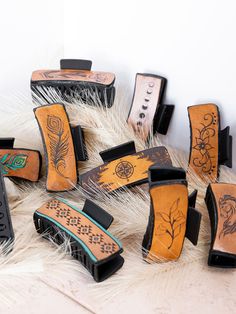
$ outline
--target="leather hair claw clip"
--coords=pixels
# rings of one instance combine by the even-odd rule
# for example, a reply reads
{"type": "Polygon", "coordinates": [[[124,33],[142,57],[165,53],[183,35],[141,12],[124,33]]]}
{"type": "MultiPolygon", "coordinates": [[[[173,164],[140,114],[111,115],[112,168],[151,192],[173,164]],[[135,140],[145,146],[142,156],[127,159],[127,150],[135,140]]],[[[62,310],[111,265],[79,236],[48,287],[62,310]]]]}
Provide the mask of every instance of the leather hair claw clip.
{"type": "Polygon", "coordinates": [[[101,104],[110,107],[113,105],[115,94],[115,86],[114,88],[115,76],[113,73],[91,71],[92,61],[88,60],[74,59],[62,59],[60,62],[61,69],[57,70],[37,70],[32,73],[31,82],[31,89],[42,98],[44,98],[44,94],[40,91],[40,87],[51,87],[59,89],[62,95],[74,95],[75,93],[81,97],[84,101],[93,100],[94,98],[99,99],[101,104]]]}
{"type": "Polygon", "coordinates": [[[232,169],[232,137],[230,134],[230,128],[228,125],[225,129],[221,130],[220,123],[220,115],[218,107],[214,104],[203,104],[188,107],[188,111],[190,123],[191,135],[191,142],[189,162],[189,169],[193,170],[202,180],[209,182],[215,182],[219,176],[219,169],[220,165],[224,165],[232,169]]]}
{"type": "Polygon", "coordinates": [[[51,104],[49,105],[41,106],[34,109],[35,116],[37,120],[42,136],[45,153],[47,172],[47,176],[46,187],[47,191],[54,192],[72,190],[77,183],[77,162],[87,160],[87,153],[82,129],[79,125],[72,127],[70,126],[68,117],[64,105],[60,104],[51,104]]]}
{"type": "Polygon", "coordinates": [[[27,180],[34,182],[38,181],[40,175],[41,167],[41,156],[39,151],[22,148],[14,148],[14,138],[0,138],[0,170],[4,176],[11,177],[15,177],[27,180]]]}
{"type": "Polygon", "coordinates": [[[209,214],[211,225],[211,243],[208,260],[208,265],[210,266],[226,268],[236,268],[236,184],[222,183],[213,183],[208,186],[205,199],[209,214]]]}
{"type": "Polygon", "coordinates": [[[195,245],[197,245],[201,219],[201,215],[195,208],[197,193],[196,189],[189,197],[188,193],[185,169],[180,168],[168,167],[166,168],[155,165],[149,168],[149,183],[151,203],[149,219],[146,231],[143,240],[143,255],[145,260],[149,262],[156,261],[164,262],[165,261],[173,261],[178,259],[181,253],[183,246],[185,236],[195,245]]]}
{"type": "Polygon", "coordinates": [[[151,148],[138,152],[136,152],[134,141],[131,141],[104,151],[99,153],[104,163],[104,164],[91,170],[80,176],[80,183],[85,190],[92,193],[96,190],[103,190],[107,192],[112,192],[120,188],[133,186],[145,183],[148,181],[148,168],[155,163],[165,166],[171,166],[172,164],[169,154],[166,148],[163,146],[151,148]]]}
{"type": "Polygon", "coordinates": [[[83,264],[83,265],[91,274],[96,282],[104,281],[122,267],[124,260],[120,255],[123,251],[121,243],[107,231],[113,220],[113,217],[101,208],[91,201],[86,200],[82,211],[76,206],[69,204],[65,199],[57,198],[49,201],[34,212],[34,221],[37,232],[43,234],[46,239],[51,239],[58,244],[62,244],[67,239],[69,240],[72,256],[83,264]]]}
{"type": "Polygon", "coordinates": [[[132,103],[128,118],[127,120],[128,124],[132,126],[135,132],[144,140],[148,140],[151,131],[154,135],[157,132],[164,135],[167,133],[170,122],[174,109],[174,105],[170,105],[162,104],[164,94],[166,89],[167,79],[158,75],[150,74],[137,73],[132,103]]]}
{"type": "Polygon", "coordinates": [[[7,196],[6,189],[3,176],[1,170],[0,172],[0,242],[1,244],[6,243],[7,243],[11,244],[14,240],[14,234],[11,219],[8,202],[7,196]]]}

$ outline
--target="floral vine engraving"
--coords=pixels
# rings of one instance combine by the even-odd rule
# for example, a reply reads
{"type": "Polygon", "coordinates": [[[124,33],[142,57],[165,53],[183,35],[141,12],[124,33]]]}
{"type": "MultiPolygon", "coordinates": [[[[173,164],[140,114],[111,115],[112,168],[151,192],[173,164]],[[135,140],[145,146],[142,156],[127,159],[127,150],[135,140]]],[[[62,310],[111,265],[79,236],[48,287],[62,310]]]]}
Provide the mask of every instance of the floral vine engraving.
{"type": "Polygon", "coordinates": [[[220,216],[224,219],[223,227],[219,235],[219,238],[224,237],[229,234],[232,234],[236,232],[236,198],[230,195],[225,195],[219,199],[220,216]]]}
{"type": "Polygon", "coordinates": [[[186,222],[186,218],[181,210],[179,210],[179,204],[180,198],[176,199],[178,200],[175,200],[169,210],[169,215],[164,212],[159,212],[158,215],[159,215],[162,222],[158,225],[156,235],[162,236],[167,234],[170,238],[170,243],[168,247],[169,250],[171,248],[173,244],[175,239],[178,237],[181,232],[182,228],[185,224],[186,222]]]}
{"type": "Polygon", "coordinates": [[[214,128],[213,127],[216,123],[216,115],[213,113],[208,113],[204,115],[204,119],[205,123],[201,123],[202,127],[201,129],[196,129],[197,133],[198,131],[198,136],[194,138],[196,143],[193,147],[193,149],[199,152],[201,154],[199,156],[194,158],[193,160],[193,164],[195,167],[202,168],[202,172],[210,174],[214,171],[215,167],[212,160],[216,156],[211,156],[210,151],[214,148],[210,143],[210,138],[211,138],[216,135],[214,134],[216,133],[214,128]]]}
{"type": "Polygon", "coordinates": [[[51,162],[53,166],[58,174],[64,177],[63,170],[65,169],[66,165],[65,156],[67,155],[69,147],[68,138],[69,140],[69,135],[68,133],[64,134],[64,125],[62,120],[58,117],[53,115],[49,115],[47,119],[47,128],[50,133],[48,133],[48,136],[50,140],[50,151],[52,160],[51,162]]]}
{"type": "Polygon", "coordinates": [[[3,175],[7,175],[10,170],[15,170],[24,168],[26,165],[27,160],[28,156],[24,154],[19,154],[11,155],[8,153],[0,157],[0,169],[3,174],[3,175]]]}

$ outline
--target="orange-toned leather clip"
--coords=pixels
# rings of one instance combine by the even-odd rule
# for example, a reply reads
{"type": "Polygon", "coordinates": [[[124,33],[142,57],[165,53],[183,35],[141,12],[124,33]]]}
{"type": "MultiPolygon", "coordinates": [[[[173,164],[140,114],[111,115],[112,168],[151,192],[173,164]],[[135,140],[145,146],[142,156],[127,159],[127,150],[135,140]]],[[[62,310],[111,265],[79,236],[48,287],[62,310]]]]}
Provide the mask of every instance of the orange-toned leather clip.
{"type": "Polygon", "coordinates": [[[84,144],[82,131],[79,125],[71,129],[64,105],[60,104],[52,104],[50,105],[41,106],[34,109],[35,116],[37,120],[42,135],[45,152],[47,175],[46,188],[48,191],[55,192],[71,190],[77,183],[77,161],[87,159],[85,144],[84,144]]]}
{"type": "Polygon", "coordinates": [[[205,199],[208,210],[211,223],[211,244],[209,253],[208,264],[210,266],[226,268],[236,268],[236,184],[222,183],[213,183],[208,186],[205,199]]]}
{"type": "Polygon", "coordinates": [[[102,104],[108,107],[112,107],[115,95],[115,86],[114,88],[115,76],[113,73],[91,71],[92,61],[88,60],[74,59],[63,59],[60,61],[61,69],[59,70],[37,70],[32,73],[31,82],[31,89],[39,96],[44,99],[43,87],[50,87],[55,88],[64,96],[79,96],[86,101],[97,99],[102,104]]]}
{"type": "Polygon", "coordinates": [[[41,165],[41,156],[39,151],[22,148],[14,148],[14,138],[0,138],[0,170],[4,176],[21,178],[27,180],[34,182],[38,181],[40,175],[41,165]]]}
{"type": "Polygon", "coordinates": [[[150,196],[151,200],[149,220],[142,244],[143,246],[143,255],[145,260],[157,262],[172,261],[178,259],[181,253],[185,236],[195,245],[197,245],[201,219],[201,214],[194,208],[195,206],[197,191],[194,191],[189,197],[187,188],[186,173],[182,168],[176,168],[172,167],[166,168],[155,165],[149,168],[149,180],[150,196]]]}
{"type": "Polygon", "coordinates": [[[85,190],[91,192],[102,190],[109,192],[115,191],[120,188],[132,186],[144,183],[146,183],[148,179],[148,168],[155,163],[166,166],[171,166],[172,164],[168,151],[164,146],[156,147],[137,152],[136,153],[134,141],[126,143],[104,151],[100,153],[103,160],[104,164],[91,170],[80,176],[80,183],[85,190]]]}
{"type": "Polygon", "coordinates": [[[67,239],[70,241],[71,255],[82,263],[92,275],[95,280],[99,282],[105,280],[122,267],[124,260],[120,255],[123,251],[121,243],[107,231],[113,220],[113,217],[97,205],[91,201],[86,200],[82,211],[78,207],[71,204],[65,200],[60,198],[52,199],[34,212],[34,221],[36,229],[39,233],[46,233],[46,237],[52,238],[57,244],[61,244],[67,239]]]}
{"type": "Polygon", "coordinates": [[[214,104],[203,104],[188,107],[188,111],[190,123],[191,135],[191,144],[189,162],[189,169],[194,172],[203,180],[207,182],[214,182],[218,179],[219,173],[219,166],[222,165],[232,168],[232,136],[229,134],[231,128],[227,127],[223,130],[220,129],[220,115],[218,107],[214,104]]]}
{"type": "Polygon", "coordinates": [[[166,86],[167,80],[163,77],[153,74],[149,74],[137,73],[132,103],[127,122],[131,125],[136,133],[144,140],[148,140],[149,135],[152,130],[154,135],[157,132],[161,134],[166,134],[167,132],[174,108],[174,105],[166,105],[162,104],[162,102],[166,86]]]}

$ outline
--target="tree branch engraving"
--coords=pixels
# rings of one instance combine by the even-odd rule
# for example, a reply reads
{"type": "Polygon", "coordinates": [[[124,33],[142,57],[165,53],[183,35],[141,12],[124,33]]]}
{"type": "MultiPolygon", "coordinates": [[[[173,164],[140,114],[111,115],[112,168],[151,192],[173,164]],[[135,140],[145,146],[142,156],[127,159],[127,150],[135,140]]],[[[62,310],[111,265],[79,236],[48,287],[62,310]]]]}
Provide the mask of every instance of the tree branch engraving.
{"type": "Polygon", "coordinates": [[[169,210],[169,213],[167,214],[164,212],[159,212],[158,215],[159,216],[161,221],[163,221],[157,226],[157,230],[156,235],[160,236],[167,235],[168,235],[170,239],[170,243],[168,247],[169,250],[171,248],[173,244],[175,239],[178,237],[181,232],[182,228],[185,224],[186,222],[186,218],[181,210],[179,210],[179,204],[180,198],[178,198],[178,199],[174,201],[169,210]]]}

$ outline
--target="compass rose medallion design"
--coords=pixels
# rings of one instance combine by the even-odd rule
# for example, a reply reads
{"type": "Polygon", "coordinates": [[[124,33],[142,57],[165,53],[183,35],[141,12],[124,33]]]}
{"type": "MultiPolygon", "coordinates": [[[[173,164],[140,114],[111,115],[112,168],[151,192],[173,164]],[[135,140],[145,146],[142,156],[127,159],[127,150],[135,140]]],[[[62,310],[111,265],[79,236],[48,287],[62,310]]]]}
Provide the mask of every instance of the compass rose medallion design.
{"type": "Polygon", "coordinates": [[[112,174],[119,176],[118,177],[122,179],[127,179],[125,180],[129,181],[129,178],[133,175],[134,171],[134,166],[130,162],[126,161],[121,161],[116,165],[115,169],[115,173],[112,174]]]}

